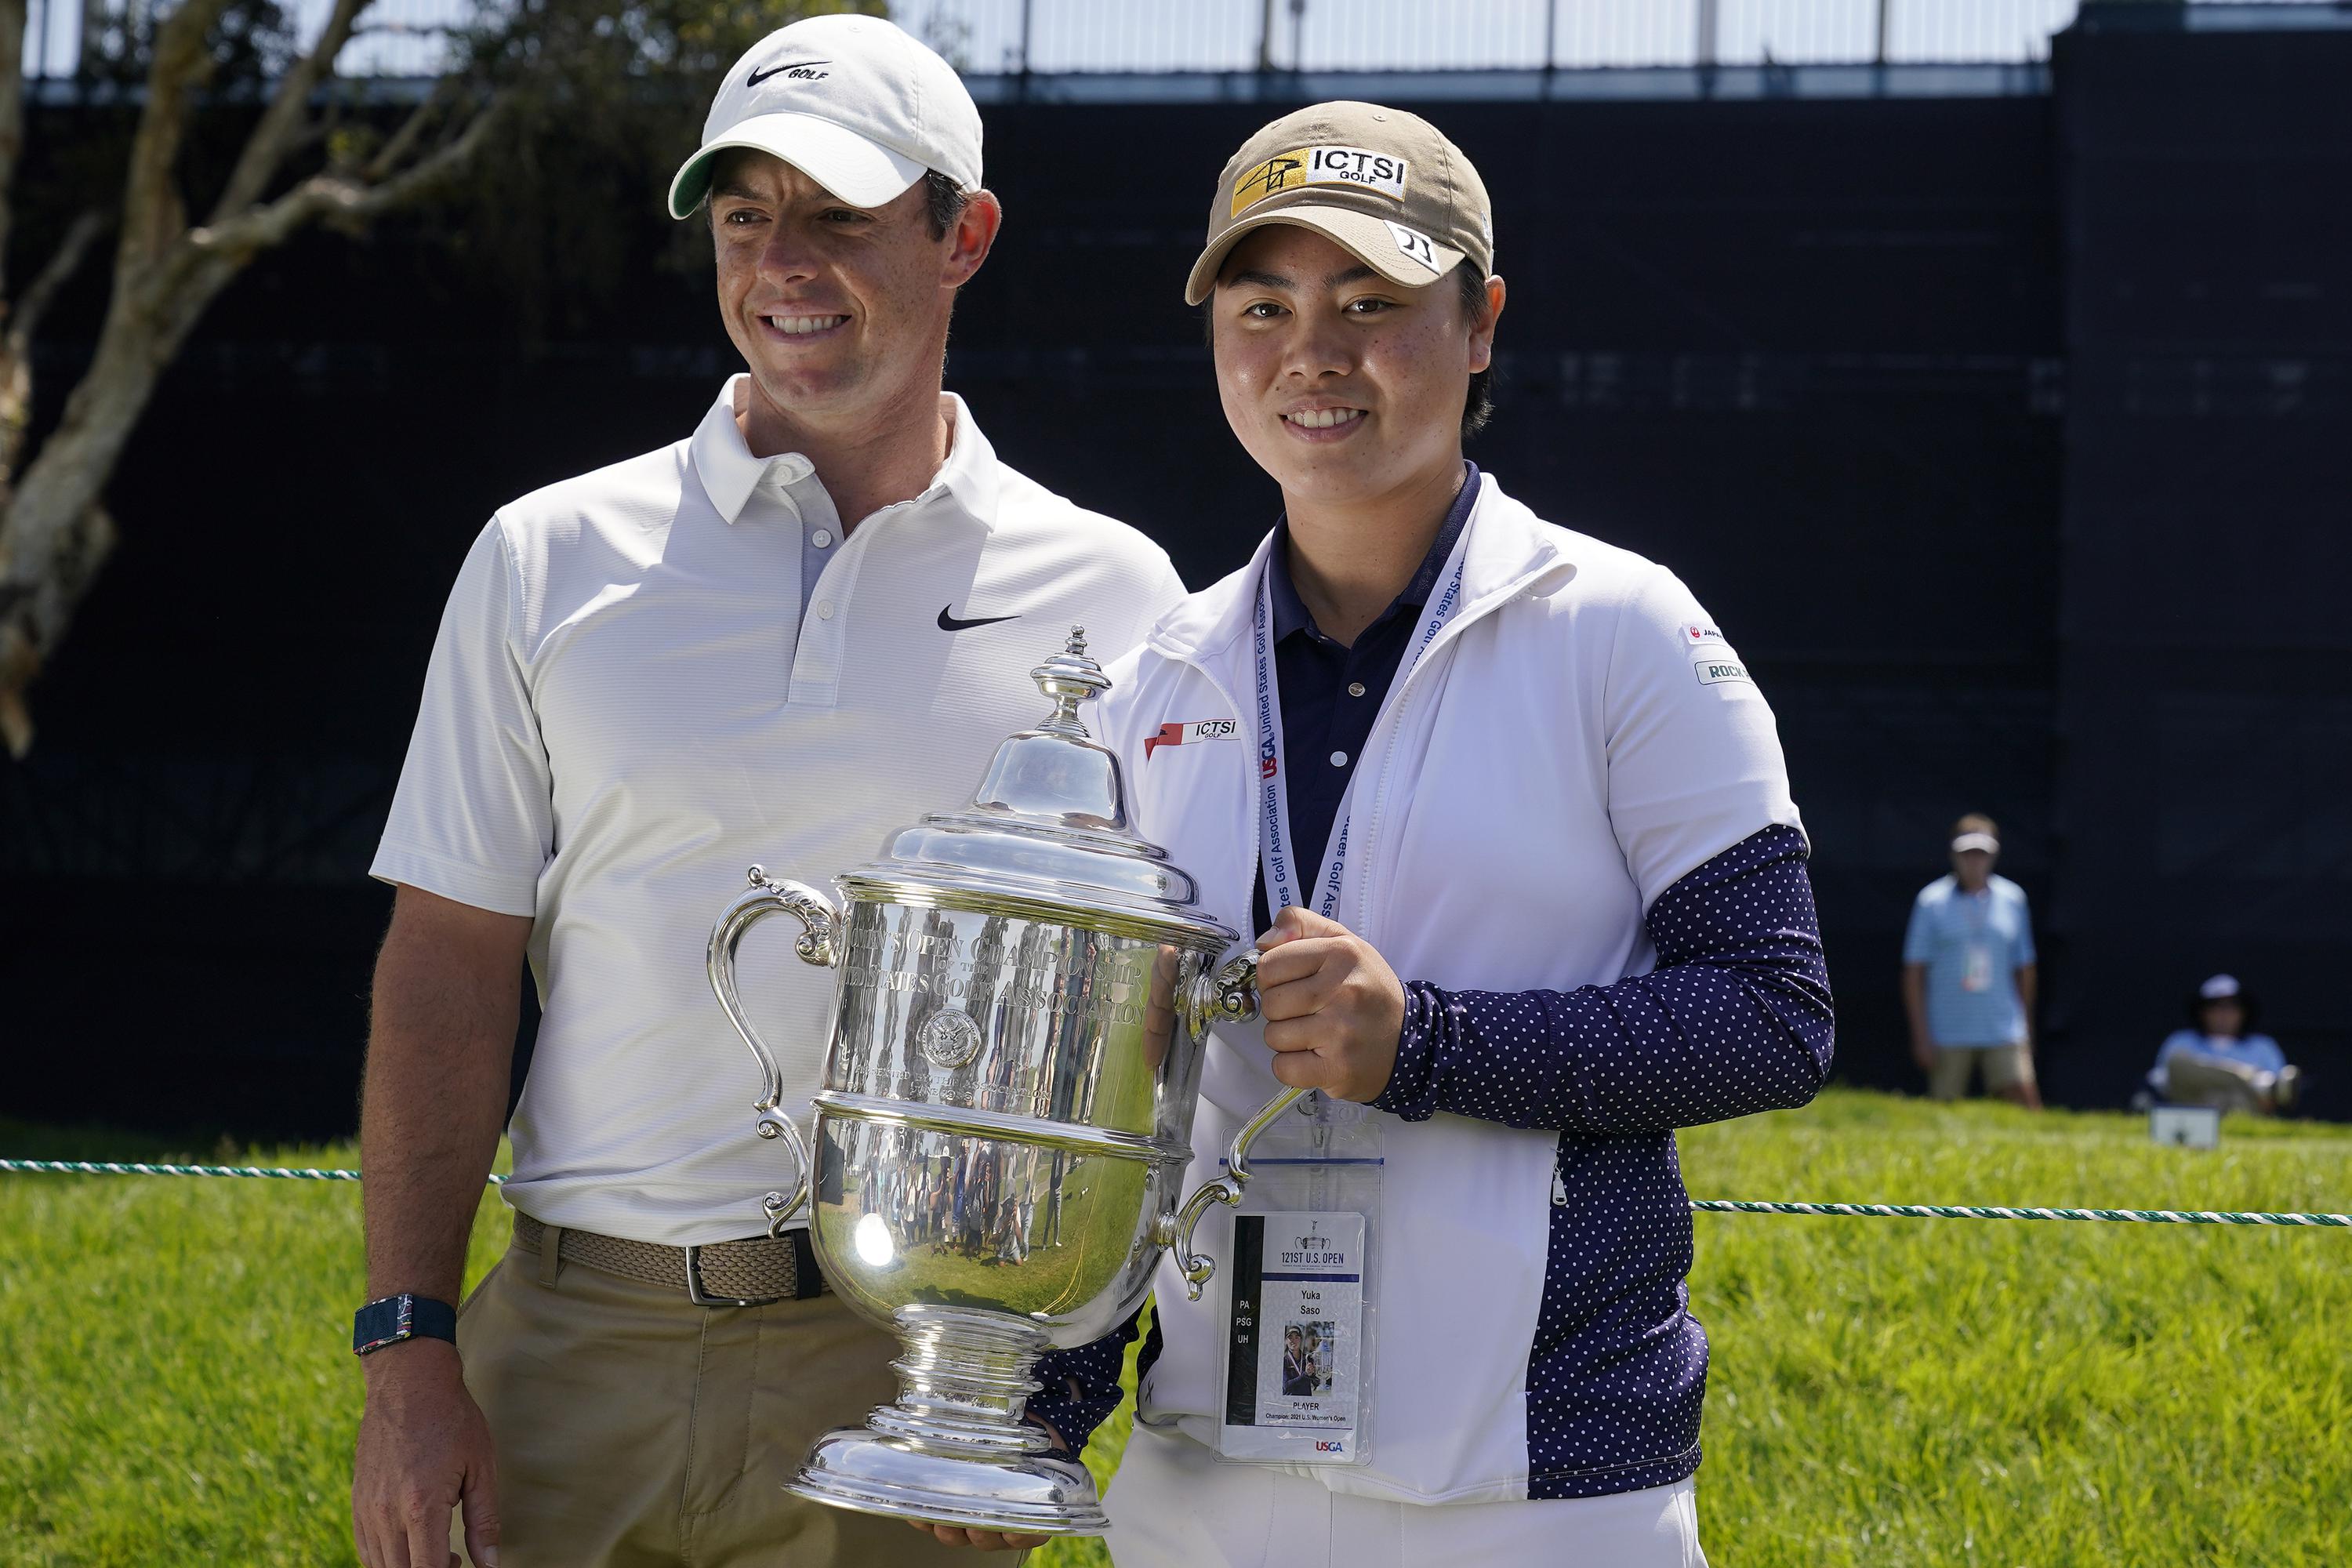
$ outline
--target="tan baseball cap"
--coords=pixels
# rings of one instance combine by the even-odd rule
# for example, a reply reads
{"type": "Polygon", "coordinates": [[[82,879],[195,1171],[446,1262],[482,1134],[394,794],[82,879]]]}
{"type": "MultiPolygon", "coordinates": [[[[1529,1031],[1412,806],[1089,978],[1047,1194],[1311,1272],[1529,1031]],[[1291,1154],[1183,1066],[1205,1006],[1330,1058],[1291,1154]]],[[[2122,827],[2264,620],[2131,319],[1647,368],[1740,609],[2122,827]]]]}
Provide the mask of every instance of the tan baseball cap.
{"type": "Polygon", "coordinates": [[[1431,284],[1468,257],[1485,275],[1493,271],[1493,228],[1486,189],[1470,159],[1432,124],[1411,112],[1343,100],[1301,109],[1262,128],[1227,162],[1213,201],[1205,245],[1186,282],[1185,302],[1197,306],[1209,296],[1226,256],[1242,237],[1271,224],[1293,224],[1323,233],[1388,279],[1406,287],[1431,284]]]}

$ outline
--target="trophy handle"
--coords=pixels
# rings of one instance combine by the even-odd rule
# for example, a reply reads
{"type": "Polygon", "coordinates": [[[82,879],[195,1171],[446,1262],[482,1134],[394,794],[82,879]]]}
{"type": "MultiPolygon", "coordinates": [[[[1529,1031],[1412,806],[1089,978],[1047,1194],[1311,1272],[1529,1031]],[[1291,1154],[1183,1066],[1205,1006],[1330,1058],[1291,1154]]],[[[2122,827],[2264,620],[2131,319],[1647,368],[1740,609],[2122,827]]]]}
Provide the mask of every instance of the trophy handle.
{"type": "Polygon", "coordinates": [[[792,1118],[779,1109],[783,1091],[782,1077],[772,1053],[742,1009],[735,973],[737,949],[744,934],[761,920],[778,913],[791,914],[802,923],[803,932],[795,942],[795,951],[804,963],[829,968],[838,963],[838,939],[846,920],[842,910],[821,892],[802,883],[769,879],[761,867],[754,864],[746,873],[750,889],[730,904],[713,929],[706,957],[710,985],[727,1016],[753,1055],[762,1075],[762,1095],[755,1104],[757,1133],[763,1139],[783,1139],[798,1163],[795,1184],[790,1194],[769,1194],[764,1205],[772,1235],[808,1197],[813,1164],[806,1144],[792,1118]]]}
{"type": "MultiPolygon", "coordinates": [[[[1186,1280],[1189,1299],[1197,1300],[1214,1272],[1214,1261],[1193,1249],[1194,1229],[1213,1202],[1237,1205],[1251,1174],[1246,1164],[1247,1151],[1257,1136],[1310,1090],[1286,1088],[1264,1105],[1234,1135],[1227,1149],[1225,1174],[1202,1185],[1187,1199],[1171,1221],[1163,1222],[1161,1243],[1173,1247],[1174,1260],[1186,1280]]],[[[1244,1022],[1258,1016],[1256,983],[1258,954],[1251,950],[1197,978],[1190,1009],[1196,1037],[1218,1022],[1244,1022]]]]}
{"type": "Polygon", "coordinates": [[[1248,950],[1213,969],[1205,969],[1194,979],[1185,1002],[1185,1020],[1193,1038],[1199,1039],[1215,1024],[1248,1022],[1258,1015],[1256,982],[1259,955],[1255,950],[1248,950]]]}
{"type": "Polygon", "coordinates": [[[1168,1244],[1173,1247],[1177,1266],[1186,1280],[1188,1299],[1197,1300],[1214,1272],[1214,1260],[1193,1250],[1192,1237],[1195,1227],[1213,1202],[1237,1205],[1251,1174],[1245,1163],[1248,1148],[1257,1136],[1310,1090],[1303,1088],[1289,1088],[1277,1094],[1235,1133],[1227,1150],[1227,1173],[1198,1189],[1186,1200],[1168,1233],[1168,1244]]]}

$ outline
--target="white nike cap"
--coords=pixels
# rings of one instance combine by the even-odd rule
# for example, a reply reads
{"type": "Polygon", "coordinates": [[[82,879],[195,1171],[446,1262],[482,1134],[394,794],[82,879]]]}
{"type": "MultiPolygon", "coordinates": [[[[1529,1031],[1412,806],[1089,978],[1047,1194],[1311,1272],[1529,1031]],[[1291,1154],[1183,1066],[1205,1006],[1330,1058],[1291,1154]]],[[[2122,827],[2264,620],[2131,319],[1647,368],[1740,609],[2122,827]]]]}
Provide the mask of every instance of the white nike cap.
{"type": "Polygon", "coordinates": [[[887,19],[859,15],[830,15],[803,19],[766,36],[729,69],[706,121],[701,147],[680,167],[668,191],[668,211],[674,219],[689,216],[708,194],[713,156],[730,147],[758,150],[785,160],[851,206],[874,209],[899,196],[931,169],[949,176],[968,191],[982,181],[982,127],[977,107],[953,68],[934,51],[887,19]]]}

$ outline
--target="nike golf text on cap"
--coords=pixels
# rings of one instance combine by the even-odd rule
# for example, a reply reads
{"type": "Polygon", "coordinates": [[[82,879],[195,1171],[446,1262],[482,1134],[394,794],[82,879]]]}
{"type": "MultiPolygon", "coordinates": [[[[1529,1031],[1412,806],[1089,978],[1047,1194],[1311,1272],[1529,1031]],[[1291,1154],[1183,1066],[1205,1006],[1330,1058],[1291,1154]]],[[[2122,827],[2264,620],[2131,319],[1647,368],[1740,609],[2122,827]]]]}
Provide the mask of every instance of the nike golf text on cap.
{"type": "Polygon", "coordinates": [[[1467,257],[1484,275],[1493,272],[1493,227],[1486,189],[1471,161],[1437,129],[1413,113],[1344,100],[1314,105],[1276,120],[1255,133],[1226,164],[1213,199],[1206,241],[1186,283],[1186,303],[1197,306],[1211,294],[1226,255],[1240,239],[1255,229],[1279,223],[1310,227],[1332,239],[1391,282],[1413,288],[1432,283],[1467,257]]]}
{"type": "Polygon", "coordinates": [[[934,169],[969,191],[981,185],[982,133],[978,110],[955,71],[938,54],[890,22],[873,16],[840,15],[812,17],[777,30],[755,45],[731,67],[714,99],[698,151],[679,168],[668,193],[668,211],[675,219],[691,215],[709,192],[712,161],[723,150],[740,147],[768,153],[793,165],[843,201],[863,209],[884,205],[934,169]]]}

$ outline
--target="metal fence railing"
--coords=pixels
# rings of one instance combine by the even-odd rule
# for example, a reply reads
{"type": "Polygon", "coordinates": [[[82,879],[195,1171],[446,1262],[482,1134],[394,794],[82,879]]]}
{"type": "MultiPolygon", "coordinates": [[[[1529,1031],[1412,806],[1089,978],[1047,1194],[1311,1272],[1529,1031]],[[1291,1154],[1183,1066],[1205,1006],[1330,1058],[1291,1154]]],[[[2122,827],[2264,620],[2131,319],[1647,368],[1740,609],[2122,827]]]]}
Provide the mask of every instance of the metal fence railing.
{"type": "MultiPolygon", "coordinates": [[[[468,24],[483,11],[480,0],[376,0],[366,11],[357,34],[338,59],[339,71],[347,76],[417,77],[437,74],[446,63],[447,33],[468,24]]],[[[49,79],[73,78],[82,62],[86,36],[94,37],[126,15],[143,16],[156,9],[152,0],[28,0],[24,55],[26,75],[49,79]]],[[[315,40],[331,8],[331,0],[280,0],[293,15],[298,37],[306,43],[315,40]]]]}
{"type": "Polygon", "coordinates": [[[1180,7],[1157,0],[897,0],[892,14],[971,74],[1248,71],[1507,70],[1786,64],[2029,63],[2047,60],[2050,37],[2074,19],[2079,0],[1468,0],[1433,6],[1423,0],[1193,0],[1180,7]]]}
{"type": "MultiPolygon", "coordinates": [[[[1423,0],[891,0],[891,15],[971,75],[1289,71],[1509,70],[1654,67],[2039,62],[2047,58],[2050,37],[2074,20],[2080,0],[1462,0],[1434,6],[1423,0]]],[[[442,67],[447,32],[479,14],[483,0],[377,0],[339,65],[347,76],[425,76],[442,67]]],[[[26,56],[28,75],[60,77],[75,73],[86,22],[150,0],[30,0],[26,56]]],[[[319,26],[330,0],[289,0],[305,32],[319,26]]],[[[2336,0],[2272,0],[2279,4],[2329,5],[2336,0]]]]}

